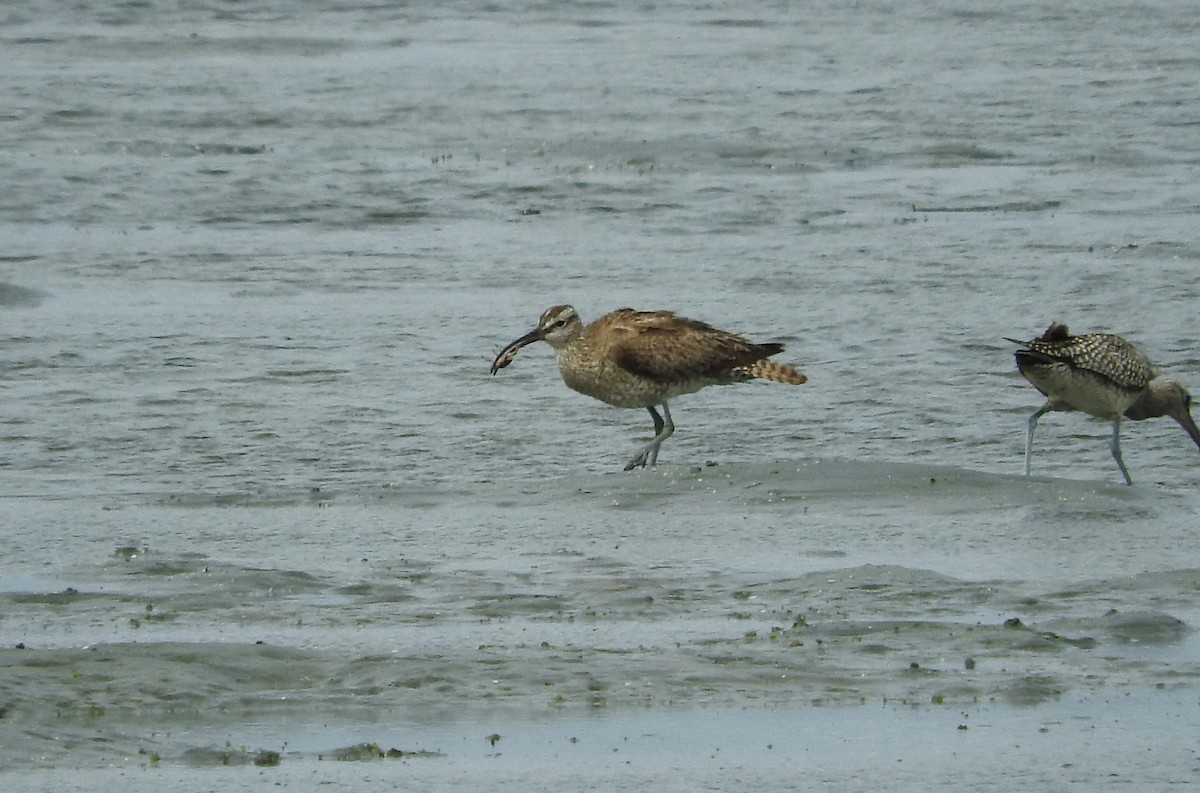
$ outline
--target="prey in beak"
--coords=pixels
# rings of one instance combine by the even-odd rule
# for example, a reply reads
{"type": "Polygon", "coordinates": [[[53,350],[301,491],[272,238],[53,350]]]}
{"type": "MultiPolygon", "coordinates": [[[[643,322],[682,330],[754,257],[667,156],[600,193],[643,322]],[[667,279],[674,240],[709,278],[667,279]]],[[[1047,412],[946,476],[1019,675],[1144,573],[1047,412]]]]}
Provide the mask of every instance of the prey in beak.
{"type": "Polygon", "coordinates": [[[490,372],[493,376],[500,370],[508,366],[515,358],[520,349],[530,344],[543,339],[543,330],[539,327],[506,345],[496,356],[491,366],[490,372]]]}

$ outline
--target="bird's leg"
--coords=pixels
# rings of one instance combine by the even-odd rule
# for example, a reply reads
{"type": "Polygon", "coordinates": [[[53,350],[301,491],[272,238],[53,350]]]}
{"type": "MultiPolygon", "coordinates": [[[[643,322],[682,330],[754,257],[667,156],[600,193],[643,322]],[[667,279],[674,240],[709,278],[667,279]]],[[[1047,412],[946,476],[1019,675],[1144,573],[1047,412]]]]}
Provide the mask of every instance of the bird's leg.
{"type": "Polygon", "coordinates": [[[659,449],[663,441],[673,433],[675,428],[668,409],[667,403],[663,402],[662,406],[665,419],[657,412],[653,406],[648,406],[647,409],[651,415],[654,422],[655,436],[651,441],[639,450],[638,454],[633,457],[625,467],[627,471],[634,468],[647,465],[655,466],[659,449]]]}
{"type": "Polygon", "coordinates": [[[1051,404],[1049,401],[1032,414],[1028,421],[1028,425],[1025,452],[1025,475],[1030,477],[1031,467],[1031,460],[1034,432],[1040,417],[1050,410],[1051,404]]]}
{"type": "MultiPolygon", "coordinates": [[[[662,442],[673,434],[675,428],[666,402],[662,403],[663,414],[663,418],[655,422],[656,437],[652,443],[652,447],[649,462],[650,467],[656,465],[658,452],[662,442]]],[[[658,418],[656,413],[654,418],[658,418]]]]}
{"type": "Polygon", "coordinates": [[[1111,443],[1111,452],[1124,478],[1127,485],[1132,485],[1132,481],[1123,460],[1120,448],[1119,438],[1120,416],[1113,423],[1113,431],[1111,443]]]}

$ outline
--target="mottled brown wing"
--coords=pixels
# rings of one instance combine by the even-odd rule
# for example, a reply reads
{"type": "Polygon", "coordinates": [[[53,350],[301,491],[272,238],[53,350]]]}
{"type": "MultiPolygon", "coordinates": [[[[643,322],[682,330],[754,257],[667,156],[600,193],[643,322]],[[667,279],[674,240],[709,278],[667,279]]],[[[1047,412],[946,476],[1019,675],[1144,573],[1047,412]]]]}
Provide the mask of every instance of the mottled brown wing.
{"type": "Polygon", "coordinates": [[[1110,334],[1088,334],[1077,336],[1056,336],[1051,338],[1048,332],[1044,337],[1026,343],[1027,351],[1018,351],[1018,367],[1024,362],[1044,363],[1059,362],[1100,375],[1125,388],[1142,389],[1157,375],[1157,371],[1146,356],[1135,346],[1118,336],[1110,334]]]}
{"type": "Polygon", "coordinates": [[[636,375],[663,382],[673,382],[695,378],[718,377],[737,367],[745,366],[780,351],[782,347],[777,344],[758,345],[743,337],[717,329],[705,323],[681,317],[669,312],[630,312],[622,312],[606,330],[614,341],[609,348],[610,359],[620,367],[636,375]]]}

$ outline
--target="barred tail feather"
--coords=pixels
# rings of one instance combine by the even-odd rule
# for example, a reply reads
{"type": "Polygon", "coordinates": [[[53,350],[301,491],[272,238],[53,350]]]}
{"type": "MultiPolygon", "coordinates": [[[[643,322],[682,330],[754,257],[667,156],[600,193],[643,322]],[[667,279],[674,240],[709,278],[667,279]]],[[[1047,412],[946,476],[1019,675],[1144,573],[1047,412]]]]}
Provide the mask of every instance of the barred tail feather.
{"type": "Polygon", "coordinates": [[[755,362],[745,367],[745,372],[752,378],[757,378],[786,384],[799,385],[807,381],[806,375],[791,366],[764,359],[755,362]]]}

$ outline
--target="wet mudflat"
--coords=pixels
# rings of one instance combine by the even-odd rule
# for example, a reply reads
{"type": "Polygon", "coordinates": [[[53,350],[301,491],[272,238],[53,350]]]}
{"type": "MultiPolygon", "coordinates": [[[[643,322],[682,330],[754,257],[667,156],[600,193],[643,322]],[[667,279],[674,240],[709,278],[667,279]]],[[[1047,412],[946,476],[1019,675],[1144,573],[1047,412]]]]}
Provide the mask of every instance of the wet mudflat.
{"type": "MultiPolygon", "coordinates": [[[[860,774],[889,772],[897,790],[938,762],[985,790],[1002,756],[980,757],[1010,743],[1014,756],[1040,746],[1047,767],[1027,766],[1028,779],[1054,785],[1070,777],[1071,753],[1122,742],[1127,773],[1148,780],[1182,774],[1200,709],[1196,700],[1200,574],[1168,550],[1190,540],[1191,524],[1169,518],[1190,496],[1112,485],[973,473],[933,466],[807,461],[793,464],[683,467],[474,489],[473,495],[393,487],[371,492],[276,493],[215,500],[170,498],[117,507],[71,501],[10,500],[9,511],[63,526],[85,513],[108,524],[91,561],[44,580],[33,565],[4,580],[5,624],[26,646],[4,649],[4,747],[18,768],[104,767],[212,774],[235,786],[263,774],[378,780],[393,763],[437,786],[483,771],[529,782],[526,773],[563,764],[574,770],[551,777],[569,789],[586,789],[598,777],[616,784],[673,778],[680,788],[706,775],[767,779],[771,769],[805,769],[851,788],[860,774]],[[1141,527],[1145,535],[1121,554],[1067,552],[1090,544],[1097,515],[1141,527]],[[192,538],[185,553],[124,544],[153,524],[169,546],[175,533],[192,538]],[[289,543],[286,567],[247,563],[289,543]],[[323,543],[296,543],[300,523],[323,543]],[[1140,755],[1128,750],[1164,726],[1140,755]],[[250,775],[233,782],[226,765],[250,775]]],[[[1117,772],[1084,762],[1084,779],[1117,772]]]]}

